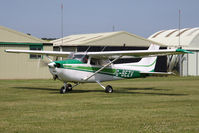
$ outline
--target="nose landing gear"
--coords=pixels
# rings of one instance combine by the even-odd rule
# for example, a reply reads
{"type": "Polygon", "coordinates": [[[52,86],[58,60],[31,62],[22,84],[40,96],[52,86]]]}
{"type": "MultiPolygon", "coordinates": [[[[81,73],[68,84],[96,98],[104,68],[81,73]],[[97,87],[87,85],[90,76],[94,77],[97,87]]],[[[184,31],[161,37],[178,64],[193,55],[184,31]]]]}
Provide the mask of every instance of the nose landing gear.
{"type": "Polygon", "coordinates": [[[64,83],[64,86],[61,87],[60,92],[62,94],[66,93],[70,91],[72,91],[72,85],[70,84],[64,83]]]}
{"type": "Polygon", "coordinates": [[[72,91],[72,90],[75,86],[79,85],[79,83],[75,83],[75,85],[73,86],[70,84],[64,83],[64,86],[61,87],[60,92],[62,94],[68,93],[68,92],[72,91]]]}

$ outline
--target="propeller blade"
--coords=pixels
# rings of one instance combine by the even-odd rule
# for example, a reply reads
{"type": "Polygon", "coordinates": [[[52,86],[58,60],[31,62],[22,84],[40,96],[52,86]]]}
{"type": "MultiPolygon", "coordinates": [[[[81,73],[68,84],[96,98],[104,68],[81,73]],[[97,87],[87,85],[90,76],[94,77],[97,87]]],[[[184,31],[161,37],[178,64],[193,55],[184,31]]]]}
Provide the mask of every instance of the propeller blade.
{"type": "Polygon", "coordinates": [[[47,67],[50,62],[46,60],[40,58],[38,61],[38,63],[37,67],[39,68],[43,67],[47,67]]]}

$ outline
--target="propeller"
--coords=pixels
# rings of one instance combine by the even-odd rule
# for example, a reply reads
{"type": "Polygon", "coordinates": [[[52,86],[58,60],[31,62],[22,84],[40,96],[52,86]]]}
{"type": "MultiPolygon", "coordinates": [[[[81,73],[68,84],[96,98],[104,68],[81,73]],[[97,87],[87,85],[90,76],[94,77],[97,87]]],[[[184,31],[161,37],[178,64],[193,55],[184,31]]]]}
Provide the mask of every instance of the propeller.
{"type": "MultiPolygon", "coordinates": [[[[48,67],[51,68],[59,68],[61,65],[59,63],[51,62],[52,63],[48,63],[48,67]]],[[[54,80],[58,79],[58,76],[55,74],[53,74],[53,78],[54,80]]],[[[56,69],[53,70],[56,71],[56,69]]]]}
{"type": "MultiPolygon", "coordinates": [[[[53,62],[53,60],[47,56],[46,57],[48,58],[39,58],[37,66],[37,69],[44,67],[57,68],[59,68],[61,65],[58,63],[53,62]]],[[[55,80],[59,77],[57,75],[53,75],[53,79],[55,80]]]]}
{"type": "Polygon", "coordinates": [[[47,67],[50,62],[44,59],[41,59],[41,57],[38,61],[37,68],[47,67]]]}
{"type": "Polygon", "coordinates": [[[61,64],[60,63],[50,62],[52,63],[48,63],[48,67],[53,68],[60,68],[61,64]]]}

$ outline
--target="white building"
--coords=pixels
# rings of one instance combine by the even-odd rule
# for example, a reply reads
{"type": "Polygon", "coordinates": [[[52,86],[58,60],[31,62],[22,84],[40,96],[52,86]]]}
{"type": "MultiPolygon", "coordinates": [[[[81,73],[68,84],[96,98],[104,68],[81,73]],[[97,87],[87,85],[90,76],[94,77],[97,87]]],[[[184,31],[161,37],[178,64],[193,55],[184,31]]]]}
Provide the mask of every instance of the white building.
{"type": "MultiPolygon", "coordinates": [[[[151,35],[148,39],[161,43],[166,44],[168,48],[177,47],[181,47],[184,49],[194,52],[193,54],[188,54],[184,55],[181,59],[181,70],[178,71],[181,71],[181,75],[186,76],[190,75],[191,76],[198,76],[199,74],[199,28],[184,28],[186,29],[182,29],[179,31],[178,29],[166,30],[159,31],[151,35]]],[[[172,63],[176,61],[178,59],[176,58],[172,58],[172,63]]]]}

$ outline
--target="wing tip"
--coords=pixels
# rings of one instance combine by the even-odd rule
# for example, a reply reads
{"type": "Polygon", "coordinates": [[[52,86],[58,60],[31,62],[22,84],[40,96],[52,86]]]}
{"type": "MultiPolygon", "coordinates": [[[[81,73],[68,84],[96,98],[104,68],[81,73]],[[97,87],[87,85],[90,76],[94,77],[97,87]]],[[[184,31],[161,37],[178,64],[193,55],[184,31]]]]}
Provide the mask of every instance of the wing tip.
{"type": "Polygon", "coordinates": [[[5,52],[9,52],[9,50],[7,49],[5,50],[3,51],[5,52]]]}
{"type": "Polygon", "coordinates": [[[176,49],[176,52],[187,53],[193,54],[194,52],[183,49],[176,49]]]}

